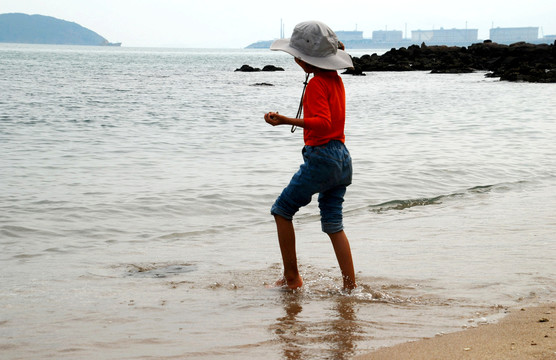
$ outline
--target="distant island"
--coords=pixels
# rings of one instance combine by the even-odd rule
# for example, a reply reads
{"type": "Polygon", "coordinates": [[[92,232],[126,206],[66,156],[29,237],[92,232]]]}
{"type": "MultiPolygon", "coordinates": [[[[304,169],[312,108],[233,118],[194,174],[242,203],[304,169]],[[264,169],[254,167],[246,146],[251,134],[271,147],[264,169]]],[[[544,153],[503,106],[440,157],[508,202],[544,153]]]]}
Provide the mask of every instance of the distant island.
{"type": "Polygon", "coordinates": [[[122,43],[112,43],[95,32],[84,27],[76,23],[63,20],[52,17],[40,15],[29,15],[21,13],[9,13],[7,14],[0,14],[0,43],[50,44],[67,45],[115,46],[120,46],[122,43]]]}

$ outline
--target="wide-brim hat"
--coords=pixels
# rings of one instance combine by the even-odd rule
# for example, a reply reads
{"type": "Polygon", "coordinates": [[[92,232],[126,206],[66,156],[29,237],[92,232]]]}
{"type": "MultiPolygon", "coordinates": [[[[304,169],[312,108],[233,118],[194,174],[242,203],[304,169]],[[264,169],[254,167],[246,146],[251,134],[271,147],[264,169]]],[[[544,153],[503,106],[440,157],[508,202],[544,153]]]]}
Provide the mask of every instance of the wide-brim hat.
{"type": "Polygon", "coordinates": [[[319,68],[329,70],[336,70],[348,68],[353,68],[353,63],[349,54],[338,48],[338,39],[335,33],[324,23],[317,21],[308,21],[297,24],[293,31],[291,38],[285,39],[280,39],[273,42],[270,48],[272,50],[283,51],[307,63],[319,68]]]}

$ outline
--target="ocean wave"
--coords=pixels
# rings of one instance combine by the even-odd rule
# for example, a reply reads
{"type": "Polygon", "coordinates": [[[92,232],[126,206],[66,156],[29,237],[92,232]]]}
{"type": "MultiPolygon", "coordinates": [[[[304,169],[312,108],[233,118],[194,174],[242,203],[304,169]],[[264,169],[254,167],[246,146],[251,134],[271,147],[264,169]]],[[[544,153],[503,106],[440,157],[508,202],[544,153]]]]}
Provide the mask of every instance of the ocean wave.
{"type": "MultiPolygon", "coordinates": [[[[0,235],[7,238],[27,238],[40,235],[44,236],[53,237],[59,236],[59,233],[43,229],[32,228],[23,226],[11,225],[4,225],[0,227],[0,235]]],[[[5,243],[4,241],[1,243],[5,243]]]]}
{"type": "Polygon", "coordinates": [[[400,211],[415,207],[435,205],[439,205],[449,200],[452,200],[456,198],[468,198],[476,194],[483,194],[495,191],[500,192],[509,191],[521,186],[527,181],[516,181],[518,182],[475,186],[467,189],[449,194],[440,195],[436,196],[410,199],[392,200],[367,206],[366,209],[375,213],[382,213],[388,211],[400,211]]]}

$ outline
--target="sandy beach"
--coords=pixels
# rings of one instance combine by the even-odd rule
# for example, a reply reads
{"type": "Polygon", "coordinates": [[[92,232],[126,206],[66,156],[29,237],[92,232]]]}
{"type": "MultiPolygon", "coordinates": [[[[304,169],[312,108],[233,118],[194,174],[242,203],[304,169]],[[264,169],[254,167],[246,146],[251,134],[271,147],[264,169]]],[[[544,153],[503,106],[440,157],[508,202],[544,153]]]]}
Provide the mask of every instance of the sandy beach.
{"type": "Polygon", "coordinates": [[[534,359],[556,359],[556,302],[535,307],[511,309],[506,317],[497,323],[482,325],[459,332],[442,335],[417,341],[380,349],[374,352],[355,358],[361,360],[385,360],[408,359],[414,360],[451,359],[471,359],[500,360],[517,359],[521,360],[534,359]]]}

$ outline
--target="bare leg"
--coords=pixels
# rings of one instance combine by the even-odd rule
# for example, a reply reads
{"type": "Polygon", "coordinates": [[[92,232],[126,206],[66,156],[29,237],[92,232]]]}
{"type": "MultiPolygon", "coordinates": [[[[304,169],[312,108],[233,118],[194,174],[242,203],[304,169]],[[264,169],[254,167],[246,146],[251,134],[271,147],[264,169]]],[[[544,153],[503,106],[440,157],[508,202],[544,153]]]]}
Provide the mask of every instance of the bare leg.
{"type": "Polygon", "coordinates": [[[352,258],[351,251],[348,239],[344,231],[342,231],[332,234],[328,234],[332,242],[337,259],[341,270],[343,281],[343,288],[346,290],[351,290],[357,287],[355,280],[354,266],[352,258]]]}
{"type": "Polygon", "coordinates": [[[281,286],[286,285],[291,289],[295,289],[302,286],[303,282],[298,270],[297,263],[295,241],[295,233],[292,221],[279,216],[275,215],[275,219],[277,227],[278,238],[284,267],[284,278],[276,282],[276,285],[281,286]]]}

